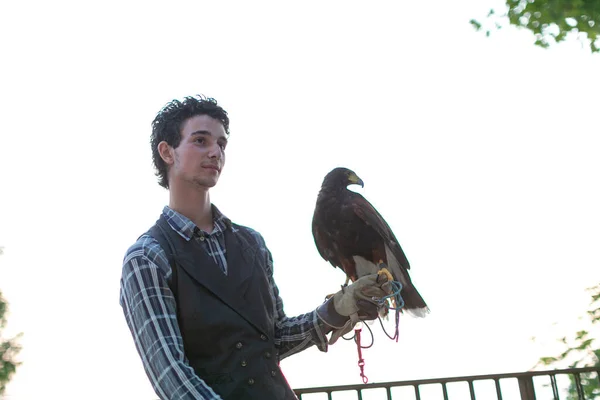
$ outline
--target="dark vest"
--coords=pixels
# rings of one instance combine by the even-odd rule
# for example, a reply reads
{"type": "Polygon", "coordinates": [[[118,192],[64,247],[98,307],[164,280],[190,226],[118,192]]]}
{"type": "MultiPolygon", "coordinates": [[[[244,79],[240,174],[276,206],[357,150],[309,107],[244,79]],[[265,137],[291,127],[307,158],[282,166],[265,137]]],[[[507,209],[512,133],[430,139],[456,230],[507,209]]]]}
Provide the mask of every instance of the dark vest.
{"type": "Polygon", "coordinates": [[[170,262],[173,273],[168,283],[175,296],[177,304],[177,316],[184,343],[185,354],[196,374],[224,399],[241,400],[249,399],[278,400],[297,399],[280,370],[278,352],[274,343],[274,307],[266,271],[266,254],[260,250],[260,244],[244,227],[229,223],[225,236],[228,275],[224,274],[220,268],[195,239],[186,241],[170,227],[162,215],[148,233],[158,241],[170,262]],[[237,229],[235,234],[230,227],[237,229]]]}

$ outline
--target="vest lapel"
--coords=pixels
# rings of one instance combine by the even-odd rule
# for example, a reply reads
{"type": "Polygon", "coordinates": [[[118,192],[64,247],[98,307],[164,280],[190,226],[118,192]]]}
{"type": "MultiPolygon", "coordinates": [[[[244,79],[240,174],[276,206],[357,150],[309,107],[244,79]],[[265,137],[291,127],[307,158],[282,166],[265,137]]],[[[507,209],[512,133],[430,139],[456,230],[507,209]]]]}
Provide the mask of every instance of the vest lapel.
{"type": "Polygon", "coordinates": [[[225,230],[225,237],[226,255],[228,267],[228,272],[229,276],[237,288],[238,293],[242,298],[246,297],[249,285],[254,272],[256,259],[256,252],[244,241],[238,239],[231,229],[225,230]]]}
{"type": "Polygon", "coordinates": [[[256,268],[261,268],[256,265],[257,257],[256,250],[243,241],[237,239],[231,229],[227,229],[225,233],[226,251],[228,270],[228,275],[224,274],[221,269],[201,246],[193,239],[186,243],[182,238],[184,246],[191,250],[181,252],[178,256],[179,264],[190,276],[260,330],[264,333],[268,332],[264,316],[265,310],[253,306],[254,301],[253,296],[246,296],[254,290],[247,290],[252,287],[253,276],[256,268]]]}
{"type": "Polygon", "coordinates": [[[240,309],[246,318],[265,333],[270,333],[266,316],[269,310],[265,309],[265,305],[263,301],[263,296],[270,298],[269,285],[261,285],[261,281],[266,281],[261,273],[262,269],[260,265],[260,252],[256,244],[252,245],[241,235],[233,233],[229,228],[225,235],[225,239],[227,251],[227,260],[232,276],[236,283],[238,290],[238,294],[241,299],[240,309]]]}

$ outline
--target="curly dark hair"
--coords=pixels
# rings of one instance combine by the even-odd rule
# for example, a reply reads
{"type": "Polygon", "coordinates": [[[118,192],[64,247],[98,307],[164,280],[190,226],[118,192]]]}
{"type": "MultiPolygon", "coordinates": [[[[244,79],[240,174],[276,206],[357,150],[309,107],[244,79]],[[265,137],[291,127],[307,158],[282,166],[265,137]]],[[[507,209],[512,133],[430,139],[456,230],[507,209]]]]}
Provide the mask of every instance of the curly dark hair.
{"type": "Polygon", "coordinates": [[[167,165],[161,157],[158,150],[158,143],[164,141],[174,148],[178,147],[181,141],[181,128],[183,124],[187,119],[200,115],[207,115],[221,122],[227,135],[229,135],[229,118],[227,112],[219,105],[215,99],[206,97],[203,95],[197,95],[196,97],[190,96],[184,98],[183,101],[173,100],[165,105],[156,116],[152,123],[151,145],[153,162],[159,182],[160,186],[168,189],[169,186],[167,172],[167,165]]]}

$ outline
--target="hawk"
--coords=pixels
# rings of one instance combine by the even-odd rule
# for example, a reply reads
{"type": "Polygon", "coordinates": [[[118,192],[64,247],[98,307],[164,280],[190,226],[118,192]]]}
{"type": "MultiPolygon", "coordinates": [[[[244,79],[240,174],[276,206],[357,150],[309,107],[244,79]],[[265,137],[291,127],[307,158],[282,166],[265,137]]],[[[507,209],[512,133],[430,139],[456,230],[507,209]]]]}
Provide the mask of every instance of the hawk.
{"type": "Polygon", "coordinates": [[[387,222],[371,203],[360,194],[347,189],[352,183],[365,187],[363,182],[351,169],[339,167],[329,172],[324,178],[317,199],[312,222],[312,232],[319,255],[333,266],[341,269],[346,275],[345,286],[363,276],[375,273],[387,275],[390,281],[400,282],[402,286],[400,295],[404,303],[402,310],[416,317],[423,317],[429,312],[429,308],[413,284],[408,272],[410,265],[399,243],[387,222]]]}

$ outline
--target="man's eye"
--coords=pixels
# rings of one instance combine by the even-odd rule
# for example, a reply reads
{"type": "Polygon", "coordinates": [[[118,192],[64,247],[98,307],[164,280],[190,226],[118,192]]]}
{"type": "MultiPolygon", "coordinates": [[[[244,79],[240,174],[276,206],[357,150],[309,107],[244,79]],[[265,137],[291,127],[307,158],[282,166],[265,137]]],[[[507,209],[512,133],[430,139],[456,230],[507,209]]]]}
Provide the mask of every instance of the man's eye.
{"type": "Polygon", "coordinates": [[[202,137],[197,137],[195,141],[200,144],[203,144],[205,141],[206,140],[202,137]]]}
{"type": "Polygon", "coordinates": [[[226,144],[224,143],[220,143],[219,145],[221,149],[221,150],[225,150],[226,146],[226,144]]]}

